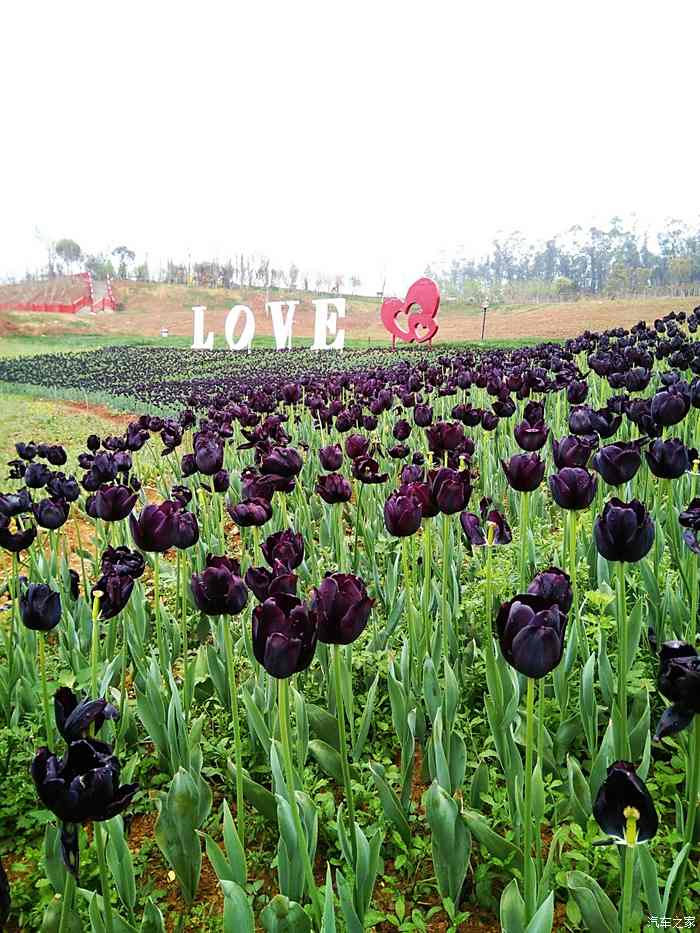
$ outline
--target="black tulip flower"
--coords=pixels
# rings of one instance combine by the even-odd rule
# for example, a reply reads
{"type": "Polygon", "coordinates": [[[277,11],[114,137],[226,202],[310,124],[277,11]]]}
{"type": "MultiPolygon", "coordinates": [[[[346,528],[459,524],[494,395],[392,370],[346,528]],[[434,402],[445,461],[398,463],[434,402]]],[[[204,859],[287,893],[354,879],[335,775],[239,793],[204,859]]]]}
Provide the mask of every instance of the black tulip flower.
{"type": "Polygon", "coordinates": [[[29,464],[24,474],[24,482],[28,488],[44,488],[50,479],[52,474],[48,467],[44,464],[39,462],[34,462],[29,464]]]}
{"type": "Polygon", "coordinates": [[[88,822],[108,820],[124,811],[138,790],[138,784],[119,785],[121,766],[110,745],[93,739],[81,739],[71,743],[61,760],[46,747],[39,748],[31,766],[31,773],[40,799],[46,808],[52,811],[64,824],[61,834],[63,856],[67,869],[76,875],[78,870],[78,838],[75,826],[88,822]]]}
{"type": "Polygon", "coordinates": [[[445,451],[455,451],[463,446],[465,439],[465,433],[463,425],[458,422],[437,422],[428,428],[426,432],[429,448],[435,455],[442,456],[445,451]]]}
{"type": "Polygon", "coordinates": [[[490,500],[482,499],[480,506],[480,515],[469,512],[463,512],[460,516],[460,522],[463,530],[470,544],[474,547],[508,545],[512,540],[512,532],[503,514],[498,509],[489,509],[490,500]]]}
{"type": "Polygon", "coordinates": [[[255,657],[270,675],[279,679],[284,679],[309,667],[315,652],[318,636],[318,625],[316,613],[295,596],[287,594],[278,594],[267,599],[253,610],[252,623],[252,638],[255,657]]]}
{"type": "Polygon", "coordinates": [[[19,606],[21,619],[26,628],[35,631],[48,632],[57,626],[61,617],[61,605],[60,594],[46,584],[40,583],[29,583],[23,576],[20,580],[19,597],[19,606]]]}
{"type": "Polygon", "coordinates": [[[577,467],[586,468],[591,455],[598,445],[597,435],[567,435],[560,440],[552,439],[553,459],[558,470],[567,467],[577,467]]]}
{"type": "Polygon", "coordinates": [[[131,577],[137,579],[143,575],[145,568],[145,561],[141,553],[123,546],[115,547],[109,546],[103,553],[101,561],[101,572],[105,577],[114,574],[131,577]]]}
{"type": "Polygon", "coordinates": [[[673,704],[663,714],[655,731],[654,739],[658,740],[677,733],[690,726],[695,715],[700,715],[700,659],[694,647],[680,640],[663,643],[659,652],[658,690],[673,704]]]}
{"type": "Polygon", "coordinates": [[[118,471],[118,464],[113,454],[108,452],[101,452],[96,454],[93,460],[91,471],[99,483],[109,483],[115,479],[118,471]]]}
{"type": "Polygon", "coordinates": [[[410,448],[404,444],[395,444],[387,450],[388,455],[393,459],[403,459],[407,457],[410,452],[410,448]]]}
{"type": "Polygon", "coordinates": [[[508,484],[514,489],[521,492],[532,492],[541,484],[545,470],[545,463],[536,452],[527,454],[516,454],[507,461],[500,460],[508,484]]]}
{"type": "Polygon", "coordinates": [[[86,445],[90,451],[95,452],[99,449],[101,445],[101,441],[100,437],[94,434],[88,436],[86,441],[86,445]]]}
{"type": "Polygon", "coordinates": [[[357,434],[353,434],[348,436],[345,443],[345,450],[348,456],[353,460],[367,455],[369,450],[370,439],[364,435],[357,434]]]}
{"type": "Polygon", "coordinates": [[[338,443],[320,448],[319,453],[319,458],[321,465],[325,470],[333,472],[338,470],[342,463],[343,457],[342,449],[338,443]]]}
{"type": "Polygon", "coordinates": [[[171,494],[171,498],[180,504],[184,508],[191,502],[193,494],[191,489],[184,485],[176,485],[172,487],[171,494]]]}
{"type": "Polygon", "coordinates": [[[45,498],[34,504],[32,508],[33,513],[38,525],[48,530],[55,530],[62,526],[67,520],[69,513],[69,505],[65,500],[59,499],[45,498]]]}
{"type": "Polygon", "coordinates": [[[353,574],[333,573],[327,575],[313,592],[310,602],[311,609],[317,613],[318,623],[318,637],[321,642],[328,644],[348,645],[355,641],[366,627],[374,601],[368,597],[364,582],[353,574]]]}
{"type": "Polygon", "coordinates": [[[496,619],[496,627],[502,652],[505,659],[515,670],[527,677],[540,678],[545,676],[556,668],[562,658],[567,620],[566,616],[557,605],[541,597],[528,594],[520,594],[501,606],[496,619]]]}
{"type": "Polygon", "coordinates": [[[655,476],[665,479],[677,479],[690,469],[689,450],[680,438],[672,438],[667,440],[655,439],[644,453],[650,470],[655,476]]]}
{"type": "Polygon", "coordinates": [[[94,725],[94,733],[98,732],[106,720],[116,721],[119,717],[119,711],[104,699],[84,699],[79,702],[77,698],[69,687],[61,687],[54,696],[54,707],[56,724],[60,734],[68,744],[77,740],[87,738],[90,727],[94,725]]]}
{"type": "Polygon", "coordinates": [[[417,404],[414,408],[413,413],[414,421],[417,427],[427,427],[432,423],[433,415],[432,408],[426,404],[417,404]]]}
{"type": "Polygon", "coordinates": [[[230,476],[229,471],[225,469],[222,469],[215,474],[214,475],[212,481],[213,488],[216,493],[223,493],[227,492],[230,486],[230,476]]]}
{"type": "Polygon", "coordinates": [[[245,607],[248,596],[247,588],[241,576],[240,566],[237,560],[223,556],[207,555],[205,569],[198,574],[193,574],[191,580],[191,588],[195,604],[200,611],[208,615],[237,615],[245,607]]]}
{"type": "Polygon", "coordinates": [[[568,613],[573,603],[573,592],[569,575],[557,567],[550,567],[536,575],[530,584],[527,592],[532,595],[541,597],[550,603],[556,604],[563,613],[568,613]]]}
{"type": "Polygon", "coordinates": [[[49,445],[43,454],[42,454],[52,466],[63,466],[67,461],[67,455],[65,449],[59,445],[49,445]]]}
{"type": "Polygon", "coordinates": [[[679,515],[679,524],[683,527],[696,530],[700,530],[700,498],[695,497],[690,503],[679,515]]]}
{"type": "Polygon", "coordinates": [[[68,591],[71,599],[76,600],[80,598],[80,579],[77,572],[72,569],[68,569],[69,579],[69,586],[68,591]]]}
{"type": "Polygon", "coordinates": [[[102,485],[96,493],[88,497],[86,501],[86,512],[90,517],[110,522],[123,520],[132,512],[137,500],[137,495],[128,486],[120,485],[102,485]]]}
{"type": "Polygon", "coordinates": [[[261,497],[254,497],[256,498],[245,499],[236,505],[228,507],[228,511],[234,523],[240,527],[262,526],[272,518],[273,511],[271,503],[268,499],[261,497]]]}
{"type": "Polygon", "coordinates": [[[174,546],[177,533],[177,514],[180,508],[179,504],[171,500],[166,500],[159,505],[152,504],[145,506],[138,516],[132,513],[129,517],[131,533],[136,546],[142,551],[157,552],[162,553],[174,546]]]}
{"type": "Polygon", "coordinates": [[[588,385],[585,380],[574,380],[567,386],[567,399],[570,405],[579,405],[584,403],[588,394],[588,385]]]}
{"type": "Polygon", "coordinates": [[[595,496],[597,485],[597,478],[586,469],[573,467],[574,468],[564,468],[549,477],[548,482],[554,501],[562,508],[569,510],[580,510],[588,508],[591,504],[595,496]]]}
{"type": "Polygon", "coordinates": [[[447,467],[438,470],[429,472],[429,483],[432,496],[440,511],[446,514],[454,514],[466,508],[472,491],[470,474],[468,470],[457,471],[447,467]]]}
{"type": "Polygon", "coordinates": [[[544,404],[540,401],[532,400],[526,404],[523,413],[523,417],[525,421],[532,423],[543,421],[545,416],[545,411],[544,404]]]}
{"type": "Polygon", "coordinates": [[[10,493],[0,494],[0,515],[10,518],[32,511],[32,499],[28,489],[24,488],[15,493],[10,493]]]}
{"type": "Polygon", "coordinates": [[[328,504],[336,504],[350,501],[352,497],[352,488],[350,483],[343,475],[336,473],[330,473],[318,477],[315,488],[318,495],[328,504]]]}
{"type": "Polygon", "coordinates": [[[192,512],[184,510],[179,510],[175,515],[176,530],[173,544],[179,550],[184,550],[189,548],[196,544],[199,539],[199,528],[196,515],[192,512]]]}
{"type": "Polygon", "coordinates": [[[186,478],[197,473],[197,466],[194,454],[184,454],[181,459],[181,468],[182,476],[186,478]]]}
{"type": "Polygon", "coordinates": [[[411,432],[411,427],[409,423],[406,419],[399,419],[394,425],[392,431],[394,438],[401,442],[407,439],[411,432]]]}
{"type": "Polygon", "coordinates": [[[639,440],[629,442],[619,442],[601,447],[593,457],[592,466],[602,477],[607,484],[613,486],[619,486],[631,480],[636,474],[641,464],[641,453],[639,440]]]}
{"type": "Polygon", "coordinates": [[[658,818],[652,798],[644,783],[638,776],[634,765],[624,761],[616,761],[608,769],[606,778],[599,790],[593,806],[593,814],[600,828],[610,836],[612,841],[619,844],[634,845],[648,842],[658,832],[658,818]]]}
{"type": "Polygon", "coordinates": [[[628,504],[614,497],[605,505],[602,515],[596,519],[593,530],[596,547],[601,556],[610,561],[639,562],[651,549],[654,539],[655,529],[653,521],[646,509],[638,500],[633,500],[628,504]]]}
{"type": "Polygon", "coordinates": [[[194,456],[196,466],[198,471],[202,474],[212,476],[220,470],[221,470],[223,465],[224,451],[222,444],[212,437],[205,437],[200,440],[195,449],[194,456]]]}
{"type": "Polygon", "coordinates": [[[18,442],[14,445],[18,455],[22,460],[29,461],[33,460],[37,453],[37,445],[33,442],[26,443],[22,442],[18,442]]]}
{"type": "Polygon", "coordinates": [[[384,483],[388,478],[388,473],[379,473],[379,463],[374,459],[367,456],[361,456],[353,460],[352,465],[352,471],[353,477],[365,484],[371,485],[384,483]]]}
{"type": "Polygon", "coordinates": [[[269,536],[261,546],[262,553],[269,566],[274,568],[277,562],[288,570],[292,570],[300,565],[304,557],[304,542],[301,534],[295,534],[290,528],[283,531],[277,532],[269,536]]]}
{"type": "Polygon", "coordinates": [[[12,553],[17,553],[30,547],[36,537],[37,532],[36,525],[31,525],[26,528],[21,528],[13,532],[10,526],[10,519],[0,513],[0,547],[12,553]]]}
{"type": "Polygon", "coordinates": [[[420,502],[416,495],[403,495],[399,492],[393,492],[386,501],[384,507],[384,515],[385,525],[390,534],[396,537],[406,537],[415,533],[420,526],[423,515],[420,502]]]}
{"type": "Polygon", "coordinates": [[[63,499],[69,502],[77,501],[80,495],[80,487],[77,481],[73,475],[66,477],[64,473],[59,472],[52,475],[46,486],[47,491],[52,498],[59,499],[63,499]]]}
{"type": "Polygon", "coordinates": [[[524,420],[515,426],[514,431],[515,440],[522,449],[529,452],[533,452],[541,449],[546,442],[549,432],[548,428],[543,421],[539,421],[532,423],[524,420]]]}
{"type": "Polygon", "coordinates": [[[685,391],[678,385],[672,385],[655,394],[651,402],[651,416],[660,426],[671,426],[677,424],[686,416],[690,408],[690,391],[685,391]]]}
{"type": "Polygon", "coordinates": [[[303,466],[303,461],[299,452],[294,447],[275,447],[268,456],[264,457],[261,463],[261,473],[264,475],[272,475],[281,476],[287,478],[297,476],[300,472],[303,466]]]}
{"type": "Polygon", "coordinates": [[[281,594],[296,595],[297,576],[277,561],[271,570],[265,567],[251,567],[246,571],[245,578],[246,586],[251,590],[258,601],[263,602],[269,597],[281,594]]]}
{"type": "Polygon", "coordinates": [[[132,577],[122,574],[112,573],[103,576],[98,580],[90,595],[93,600],[98,592],[100,593],[99,606],[99,615],[102,620],[106,620],[116,617],[126,606],[133,591],[134,581],[132,577]]]}

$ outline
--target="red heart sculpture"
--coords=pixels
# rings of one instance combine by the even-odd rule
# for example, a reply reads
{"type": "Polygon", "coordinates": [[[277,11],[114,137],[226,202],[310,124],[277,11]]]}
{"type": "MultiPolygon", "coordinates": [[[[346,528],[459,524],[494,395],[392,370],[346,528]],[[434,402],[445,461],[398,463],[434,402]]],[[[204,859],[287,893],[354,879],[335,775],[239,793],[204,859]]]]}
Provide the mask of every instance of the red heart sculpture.
{"type": "Polygon", "coordinates": [[[405,300],[390,298],[383,302],[380,313],[382,322],[387,330],[392,336],[392,346],[395,347],[396,337],[406,342],[431,342],[438,331],[438,325],[435,319],[439,308],[440,296],[437,284],[429,278],[423,277],[412,284],[407,291],[405,300]],[[397,319],[400,314],[406,314],[408,330],[404,330],[398,326],[397,319]],[[408,313],[413,305],[418,305],[421,310],[408,313]],[[418,327],[425,331],[422,336],[418,336],[417,331],[418,327]]]}

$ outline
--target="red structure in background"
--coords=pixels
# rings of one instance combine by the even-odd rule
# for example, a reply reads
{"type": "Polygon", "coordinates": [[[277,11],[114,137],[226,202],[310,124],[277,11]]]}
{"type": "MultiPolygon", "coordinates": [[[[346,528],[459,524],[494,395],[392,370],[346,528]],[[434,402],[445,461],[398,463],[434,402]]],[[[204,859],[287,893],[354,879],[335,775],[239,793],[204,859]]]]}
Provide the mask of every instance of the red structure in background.
{"type": "Polygon", "coordinates": [[[432,340],[438,331],[438,325],[435,319],[439,309],[440,295],[438,285],[430,278],[422,277],[412,284],[407,291],[405,299],[391,298],[384,300],[380,313],[382,322],[387,330],[392,336],[392,346],[395,350],[396,339],[411,343],[415,342],[420,343],[427,342],[432,346],[432,340]],[[402,314],[406,315],[407,331],[399,327],[397,319],[402,314]],[[418,335],[418,327],[424,332],[418,335]],[[414,306],[418,306],[418,310],[411,310],[414,306]]]}
{"type": "Polygon", "coordinates": [[[95,301],[93,280],[90,272],[76,274],[72,278],[84,280],[84,293],[70,303],[31,301],[27,302],[19,301],[0,303],[0,310],[11,310],[68,314],[74,314],[85,308],[89,308],[94,311],[116,310],[117,305],[110,279],[106,283],[106,295],[95,301]]]}

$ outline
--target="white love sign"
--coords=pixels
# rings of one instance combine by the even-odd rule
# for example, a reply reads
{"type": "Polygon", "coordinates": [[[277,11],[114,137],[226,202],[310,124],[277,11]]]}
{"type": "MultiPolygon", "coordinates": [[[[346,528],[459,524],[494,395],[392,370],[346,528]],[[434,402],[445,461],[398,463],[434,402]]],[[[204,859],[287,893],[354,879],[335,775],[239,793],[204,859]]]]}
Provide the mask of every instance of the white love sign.
{"type": "MultiPolygon", "coordinates": [[[[312,300],[315,310],[314,339],[311,349],[316,351],[329,350],[344,350],[345,329],[338,327],[338,321],[346,317],[346,298],[325,298],[312,300]],[[328,336],[334,338],[327,343],[328,336]]],[[[225,339],[230,349],[236,351],[250,351],[255,333],[255,317],[249,306],[236,304],[228,313],[225,321],[224,332],[225,339]],[[241,320],[243,321],[240,336],[236,337],[236,331],[241,320]]],[[[265,304],[271,319],[276,349],[291,349],[294,318],[299,301],[276,301],[265,304]]],[[[212,350],[214,345],[214,332],[210,331],[205,335],[205,316],[206,306],[194,306],[193,310],[193,350],[212,350]]]]}

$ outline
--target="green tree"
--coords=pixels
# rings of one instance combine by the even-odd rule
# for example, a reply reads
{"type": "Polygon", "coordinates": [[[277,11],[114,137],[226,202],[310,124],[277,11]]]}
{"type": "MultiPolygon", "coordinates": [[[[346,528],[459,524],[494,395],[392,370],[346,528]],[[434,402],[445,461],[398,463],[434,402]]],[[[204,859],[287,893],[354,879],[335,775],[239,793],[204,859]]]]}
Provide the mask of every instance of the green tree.
{"type": "Polygon", "coordinates": [[[72,273],[73,266],[82,259],[82,251],[78,243],[71,239],[64,238],[58,241],[55,245],[55,253],[72,273]]]}

